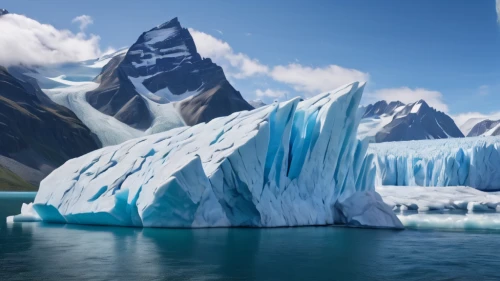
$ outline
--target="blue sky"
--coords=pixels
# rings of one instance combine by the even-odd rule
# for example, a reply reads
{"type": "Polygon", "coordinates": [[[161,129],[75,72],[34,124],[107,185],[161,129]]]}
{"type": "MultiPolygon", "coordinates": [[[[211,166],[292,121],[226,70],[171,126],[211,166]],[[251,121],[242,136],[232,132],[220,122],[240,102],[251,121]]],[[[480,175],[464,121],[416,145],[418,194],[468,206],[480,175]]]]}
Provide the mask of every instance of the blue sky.
{"type": "Polygon", "coordinates": [[[192,28],[198,35],[194,39],[203,51],[221,58],[214,60],[223,66],[233,84],[247,99],[254,99],[259,92],[262,99],[268,102],[275,98],[282,99],[299,94],[307,96],[352,78],[368,80],[364,103],[379,99],[399,99],[407,102],[423,98],[436,107],[453,115],[474,112],[486,114],[499,111],[500,75],[500,26],[497,20],[495,0],[474,1],[466,0],[430,0],[408,1],[391,0],[271,1],[61,1],[36,1],[4,0],[1,5],[12,13],[22,14],[41,23],[53,25],[56,29],[69,29],[75,34],[79,32],[78,23],[72,23],[73,18],[87,14],[93,21],[83,30],[87,36],[94,34],[100,37],[99,46],[101,50],[131,45],[141,33],[169,19],[177,16],[184,27],[192,28]],[[228,48],[216,53],[215,49],[222,44],[228,48]]]}

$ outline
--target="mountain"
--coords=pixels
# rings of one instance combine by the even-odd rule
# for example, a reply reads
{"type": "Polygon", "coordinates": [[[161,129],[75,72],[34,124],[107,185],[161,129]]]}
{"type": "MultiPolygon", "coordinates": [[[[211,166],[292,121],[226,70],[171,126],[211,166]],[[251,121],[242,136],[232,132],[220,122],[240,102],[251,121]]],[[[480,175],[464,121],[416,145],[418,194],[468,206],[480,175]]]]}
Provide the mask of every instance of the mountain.
{"type": "Polygon", "coordinates": [[[479,117],[474,117],[476,118],[471,118],[467,120],[467,121],[460,125],[459,126],[460,129],[462,133],[466,136],[468,135],[474,126],[482,121],[487,120],[487,118],[479,117]]]}
{"type": "Polygon", "coordinates": [[[178,102],[174,108],[163,108],[164,111],[176,111],[187,125],[193,125],[203,122],[207,122],[214,118],[227,115],[237,111],[253,109],[231,85],[227,80],[221,67],[215,64],[208,58],[203,58],[198,54],[192,37],[187,29],[182,28],[177,18],[173,19],[142,34],[125,54],[114,57],[104,68],[96,80],[100,84],[96,89],[88,92],[86,96],[88,103],[101,112],[114,117],[120,121],[136,129],[145,130],[153,126],[156,118],[166,116],[151,109],[151,105],[161,105],[178,102]]]}
{"type": "Polygon", "coordinates": [[[371,104],[366,107],[365,106],[365,111],[363,115],[363,118],[368,118],[376,116],[388,115],[392,115],[397,111],[401,110],[403,106],[406,106],[402,102],[398,101],[388,103],[385,101],[380,101],[373,104],[371,104]]]}
{"type": "Polygon", "coordinates": [[[35,189],[42,178],[68,160],[82,155],[100,147],[100,143],[87,127],[68,109],[52,102],[29,78],[22,80],[15,77],[4,67],[0,67],[0,190],[35,189]]]}
{"type": "Polygon", "coordinates": [[[500,135],[500,120],[492,121],[494,120],[485,119],[487,120],[481,120],[474,125],[467,134],[467,137],[480,136],[495,136],[500,135]]]}
{"type": "Polygon", "coordinates": [[[248,101],[248,102],[252,107],[257,108],[267,105],[267,104],[262,101],[263,100],[257,99],[255,100],[248,101]]]}
{"type": "Polygon", "coordinates": [[[429,106],[424,100],[409,104],[404,104],[398,101],[388,103],[384,100],[359,109],[362,116],[360,125],[358,129],[358,137],[363,139],[366,138],[373,142],[382,142],[429,139],[456,138],[464,136],[451,117],[442,112],[436,110],[429,106]]]}
{"type": "Polygon", "coordinates": [[[254,109],[231,85],[227,80],[221,67],[212,62],[209,58],[203,58],[198,54],[192,37],[187,29],[182,28],[177,17],[167,22],[141,34],[135,43],[129,48],[105,55],[100,58],[82,62],[32,67],[17,66],[13,71],[34,78],[45,94],[54,102],[70,109],[91,131],[97,135],[103,146],[115,145],[131,139],[165,131],[173,128],[207,122],[217,117],[229,115],[238,111],[254,109]]]}

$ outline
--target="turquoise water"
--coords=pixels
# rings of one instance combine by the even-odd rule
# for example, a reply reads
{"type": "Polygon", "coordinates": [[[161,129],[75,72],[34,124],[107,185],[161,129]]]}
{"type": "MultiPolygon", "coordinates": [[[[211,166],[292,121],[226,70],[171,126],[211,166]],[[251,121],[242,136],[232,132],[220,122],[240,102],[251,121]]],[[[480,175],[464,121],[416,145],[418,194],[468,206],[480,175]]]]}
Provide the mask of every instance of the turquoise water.
{"type": "Polygon", "coordinates": [[[449,232],[406,230],[402,231],[342,228],[336,227],[312,227],[265,229],[148,229],[27,223],[6,224],[4,217],[19,212],[21,203],[32,201],[33,194],[12,194],[0,193],[0,280],[323,280],[500,280],[500,232],[449,232]]]}

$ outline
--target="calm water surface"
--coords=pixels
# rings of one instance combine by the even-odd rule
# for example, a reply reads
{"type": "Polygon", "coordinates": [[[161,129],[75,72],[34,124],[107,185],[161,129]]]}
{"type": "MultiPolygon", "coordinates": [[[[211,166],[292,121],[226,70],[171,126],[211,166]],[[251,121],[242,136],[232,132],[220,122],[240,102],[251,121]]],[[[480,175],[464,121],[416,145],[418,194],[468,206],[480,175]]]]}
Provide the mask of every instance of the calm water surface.
{"type": "Polygon", "coordinates": [[[332,227],[315,227],[263,229],[151,229],[23,223],[5,224],[5,217],[19,212],[21,203],[31,201],[34,194],[20,195],[0,194],[0,280],[323,280],[500,280],[500,232],[449,232],[408,230],[402,231],[355,229],[332,227]]]}

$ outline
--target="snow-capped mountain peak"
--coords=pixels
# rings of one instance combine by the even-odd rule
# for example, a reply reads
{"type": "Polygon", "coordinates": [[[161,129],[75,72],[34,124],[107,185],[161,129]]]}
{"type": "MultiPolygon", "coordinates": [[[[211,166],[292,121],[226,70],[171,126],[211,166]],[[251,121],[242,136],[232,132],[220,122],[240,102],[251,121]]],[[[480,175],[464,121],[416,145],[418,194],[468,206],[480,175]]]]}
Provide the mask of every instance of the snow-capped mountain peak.
{"type": "Polygon", "coordinates": [[[0,16],[10,13],[5,9],[0,9],[0,16]]]}
{"type": "Polygon", "coordinates": [[[419,101],[412,103],[406,105],[406,106],[399,108],[399,110],[395,110],[396,116],[396,118],[400,118],[405,116],[409,114],[415,114],[419,115],[424,114],[430,110],[435,110],[429,106],[424,100],[419,100],[419,101]]]}
{"type": "Polygon", "coordinates": [[[404,105],[403,103],[399,101],[395,101],[388,103],[384,100],[374,103],[376,104],[371,104],[365,107],[365,113],[363,114],[363,118],[374,117],[372,116],[392,115],[396,112],[400,110],[404,105]]]}
{"type": "Polygon", "coordinates": [[[101,83],[98,87],[86,94],[87,101],[96,109],[134,128],[143,131],[147,134],[159,132],[183,125],[193,125],[202,122],[207,122],[216,117],[225,116],[237,111],[253,109],[228,82],[221,67],[215,64],[208,58],[202,58],[198,53],[193,39],[187,28],[182,27],[176,17],[141,34],[133,45],[123,54],[112,56],[104,67],[101,73],[95,81],[101,83]]]}
{"type": "Polygon", "coordinates": [[[379,101],[372,105],[366,106],[358,131],[358,137],[362,139],[367,138],[374,142],[398,141],[407,140],[434,139],[457,137],[463,137],[463,135],[454,122],[449,116],[442,112],[438,111],[431,107],[424,100],[420,100],[406,105],[401,102],[393,102],[379,101]]]}

